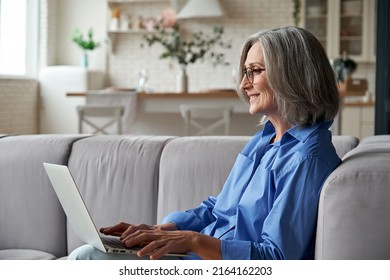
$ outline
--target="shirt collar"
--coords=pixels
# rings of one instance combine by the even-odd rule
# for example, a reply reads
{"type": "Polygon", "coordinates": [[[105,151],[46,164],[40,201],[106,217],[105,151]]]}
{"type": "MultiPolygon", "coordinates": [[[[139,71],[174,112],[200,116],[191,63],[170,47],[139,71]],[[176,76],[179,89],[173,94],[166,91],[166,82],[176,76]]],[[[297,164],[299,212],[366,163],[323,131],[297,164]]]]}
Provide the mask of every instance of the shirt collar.
{"type": "MultiPolygon", "coordinates": [[[[286,141],[289,137],[288,136],[294,137],[295,138],[302,142],[303,142],[310,136],[312,132],[320,128],[323,129],[329,129],[333,122],[334,121],[323,121],[307,127],[301,127],[296,125],[290,128],[283,136],[281,142],[282,142],[286,141]]],[[[275,133],[275,129],[271,122],[267,121],[264,126],[263,135],[270,135],[274,133],[275,133]]]]}
{"type": "Polygon", "coordinates": [[[263,134],[264,136],[268,136],[273,134],[275,133],[275,129],[272,123],[268,120],[264,125],[263,134]]]}

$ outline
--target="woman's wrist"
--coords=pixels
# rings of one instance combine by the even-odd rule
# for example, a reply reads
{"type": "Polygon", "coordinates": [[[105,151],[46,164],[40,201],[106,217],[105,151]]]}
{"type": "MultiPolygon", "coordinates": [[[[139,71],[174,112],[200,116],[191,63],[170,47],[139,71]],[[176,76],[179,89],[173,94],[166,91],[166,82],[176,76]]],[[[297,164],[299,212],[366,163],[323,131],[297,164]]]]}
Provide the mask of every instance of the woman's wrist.
{"type": "Polygon", "coordinates": [[[191,239],[191,242],[190,247],[192,252],[193,252],[203,259],[221,259],[221,242],[219,239],[206,235],[197,232],[193,232],[191,239]]]}

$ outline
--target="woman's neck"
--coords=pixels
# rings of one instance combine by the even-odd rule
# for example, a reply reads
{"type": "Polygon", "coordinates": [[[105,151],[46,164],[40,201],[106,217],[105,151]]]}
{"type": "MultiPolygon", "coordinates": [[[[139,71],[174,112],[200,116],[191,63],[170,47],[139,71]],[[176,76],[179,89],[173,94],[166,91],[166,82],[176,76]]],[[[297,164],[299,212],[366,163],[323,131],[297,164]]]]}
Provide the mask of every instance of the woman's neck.
{"type": "Polygon", "coordinates": [[[270,143],[274,143],[281,140],[281,139],[285,132],[289,130],[293,125],[289,122],[284,119],[280,118],[272,118],[268,117],[268,118],[274,126],[276,134],[275,135],[271,140],[270,143]]]}

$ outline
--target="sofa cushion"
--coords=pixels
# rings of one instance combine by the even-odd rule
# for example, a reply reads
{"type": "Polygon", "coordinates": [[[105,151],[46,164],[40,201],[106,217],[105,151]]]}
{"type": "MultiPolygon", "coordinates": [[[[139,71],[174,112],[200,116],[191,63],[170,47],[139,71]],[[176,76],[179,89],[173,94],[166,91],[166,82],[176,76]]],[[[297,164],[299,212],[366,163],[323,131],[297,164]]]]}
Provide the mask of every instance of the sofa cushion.
{"type": "MultiPolygon", "coordinates": [[[[97,228],[109,226],[121,221],[133,223],[141,223],[156,224],[159,164],[161,154],[165,144],[173,137],[163,136],[116,136],[96,136],[84,139],[74,144],[68,165],[83,198],[89,210],[97,228]]],[[[69,227],[68,234],[68,253],[82,244],[69,227]]]]}
{"type": "MultiPolygon", "coordinates": [[[[247,136],[205,136],[203,137],[182,137],[174,140],[168,143],[163,152],[161,160],[160,172],[159,195],[157,219],[159,223],[168,214],[173,211],[185,210],[194,207],[210,195],[217,195],[220,191],[225,181],[236,158],[251,137],[247,136]]],[[[358,138],[350,136],[333,136],[332,141],[340,158],[358,144],[358,138]]]]}
{"type": "Polygon", "coordinates": [[[201,137],[182,137],[169,142],[164,149],[161,157],[157,221],[161,222],[164,217],[169,213],[173,211],[185,210],[196,206],[209,196],[212,195],[216,196],[222,188],[224,183],[228,176],[236,158],[250,138],[246,136],[203,136],[201,137]]]}
{"type": "Polygon", "coordinates": [[[390,225],[389,221],[390,205],[390,136],[383,136],[371,138],[361,142],[357,147],[345,155],[342,163],[328,178],[325,183],[321,194],[319,207],[316,246],[316,259],[390,259],[390,225]]]}
{"type": "MultiPolygon", "coordinates": [[[[0,139],[0,153],[1,157],[0,166],[0,249],[27,249],[40,251],[60,257],[66,255],[66,225],[65,216],[43,167],[43,161],[61,164],[67,164],[72,145],[81,136],[47,135],[22,135],[4,137],[0,139]]],[[[0,257],[9,255],[3,252],[0,257]]],[[[19,254],[30,251],[18,251],[19,254]]],[[[29,253],[27,257],[33,255],[29,253]]]]}

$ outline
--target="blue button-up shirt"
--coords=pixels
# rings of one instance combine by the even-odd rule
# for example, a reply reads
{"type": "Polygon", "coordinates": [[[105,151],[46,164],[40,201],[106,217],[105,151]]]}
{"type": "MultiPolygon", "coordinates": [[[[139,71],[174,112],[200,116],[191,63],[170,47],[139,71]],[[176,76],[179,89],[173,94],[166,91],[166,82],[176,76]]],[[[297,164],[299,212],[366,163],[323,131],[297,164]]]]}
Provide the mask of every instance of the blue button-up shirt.
{"type": "Polygon", "coordinates": [[[331,141],[331,133],[329,129],[332,122],[324,122],[305,128],[294,126],[285,133],[279,142],[270,144],[271,139],[275,136],[275,129],[271,123],[267,122],[263,130],[259,131],[248,143],[238,157],[218,197],[210,197],[204,201],[196,208],[169,214],[163,221],[175,223],[179,229],[197,231],[221,239],[221,253],[223,259],[310,259],[314,257],[314,237],[320,191],[325,180],[328,176],[341,162],[331,141]]]}

